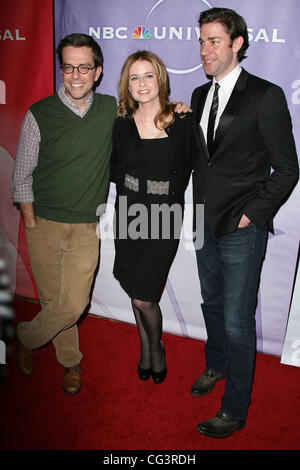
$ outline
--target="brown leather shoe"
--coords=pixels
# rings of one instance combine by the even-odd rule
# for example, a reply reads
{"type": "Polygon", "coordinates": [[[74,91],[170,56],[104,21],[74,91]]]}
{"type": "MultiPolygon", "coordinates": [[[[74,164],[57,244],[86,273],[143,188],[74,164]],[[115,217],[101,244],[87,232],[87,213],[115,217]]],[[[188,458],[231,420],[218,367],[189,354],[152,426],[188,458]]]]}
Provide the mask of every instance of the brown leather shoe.
{"type": "Polygon", "coordinates": [[[27,376],[31,374],[32,374],[33,370],[32,349],[30,349],[24,346],[20,341],[16,329],[16,340],[17,344],[16,357],[17,367],[18,365],[19,370],[22,374],[27,376]]]}
{"type": "Polygon", "coordinates": [[[80,367],[81,366],[77,365],[72,367],[64,369],[64,376],[62,384],[63,389],[66,393],[70,394],[74,394],[80,391],[81,385],[81,372],[80,367]]]}
{"type": "Polygon", "coordinates": [[[227,413],[221,410],[220,410],[215,417],[208,420],[204,422],[199,423],[196,428],[198,432],[205,435],[209,437],[218,438],[225,438],[230,436],[236,431],[243,429],[246,423],[246,420],[238,420],[233,418],[227,413]]]}
{"type": "Polygon", "coordinates": [[[207,394],[211,392],[213,389],[218,380],[225,378],[226,374],[227,373],[218,373],[211,370],[206,369],[201,376],[197,378],[192,387],[190,393],[195,396],[202,396],[207,394]]]}

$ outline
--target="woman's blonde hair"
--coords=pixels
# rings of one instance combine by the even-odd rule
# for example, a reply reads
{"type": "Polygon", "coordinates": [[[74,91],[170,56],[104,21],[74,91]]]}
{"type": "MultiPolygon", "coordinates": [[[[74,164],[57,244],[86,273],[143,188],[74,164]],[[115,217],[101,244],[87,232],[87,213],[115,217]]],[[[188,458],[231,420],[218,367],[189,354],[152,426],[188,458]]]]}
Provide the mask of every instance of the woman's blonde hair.
{"type": "Polygon", "coordinates": [[[170,114],[173,121],[174,117],[174,111],[175,105],[169,102],[170,87],[168,74],[166,68],[163,63],[157,55],[149,51],[141,50],[132,54],[126,59],[121,72],[118,91],[119,93],[119,99],[118,114],[120,117],[132,119],[136,110],[138,107],[138,103],[131,95],[129,88],[129,70],[133,63],[140,60],[145,60],[151,63],[154,69],[158,83],[161,108],[160,112],[156,115],[154,121],[157,128],[164,129],[170,124],[170,114]]]}

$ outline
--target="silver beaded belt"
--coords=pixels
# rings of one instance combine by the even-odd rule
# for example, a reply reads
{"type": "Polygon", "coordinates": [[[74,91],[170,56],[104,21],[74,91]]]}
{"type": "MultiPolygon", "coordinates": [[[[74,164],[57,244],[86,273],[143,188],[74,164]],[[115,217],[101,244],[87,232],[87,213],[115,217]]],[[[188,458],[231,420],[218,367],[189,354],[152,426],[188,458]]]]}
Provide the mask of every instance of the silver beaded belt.
{"type": "MultiPolygon", "coordinates": [[[[147,194],[151,194],[168,195],[169,193],[169,181],[163,181],[147,180],[147,194]]],[[[138,192],[139,190],[139,179],[127,174],[125,174],[124,186],[133,191],[138,192]]]]}

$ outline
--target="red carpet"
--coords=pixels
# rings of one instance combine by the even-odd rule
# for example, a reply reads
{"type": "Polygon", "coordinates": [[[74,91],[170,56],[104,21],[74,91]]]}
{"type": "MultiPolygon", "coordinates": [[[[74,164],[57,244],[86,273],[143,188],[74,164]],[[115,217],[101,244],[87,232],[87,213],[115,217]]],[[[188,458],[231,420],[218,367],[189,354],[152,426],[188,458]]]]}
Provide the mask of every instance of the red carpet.
{"type": "MultiPolygon", "coordinates": [[[[61,388],[62,368],[57,362],[52,344],[42,348],[34,359],[35,371],[32,376],[24,377],[17,371],[14,353],[9,361],[7,378],[0,388],[1,443],[0,449],[7,450],[173,450],[300,450],[300,368],[280,364],[280,358],[258,354],[253,392],[253,398],[246,427],[229,438],[217,440],[201,436],[195,429],[198,422],[211,417],[218,411],[225,381],[219,382],[212,393],[202,398],[193,397],[189,392],[194,379],[204,370],[204,343],[167,334],[163,337],[169,374],[164,384],[156,385],[150,380],[144,383],[138,379],[136,371],[138,355],[138,340],[135,326],[121,324],[88,315],[80,325],[81,350],[84,356],[82,364],[83,387],[78,395],[67,395],[61,388]]],[[[40,309],[37,304],[16,299],[15,306],[17,321],[28,320],[40,309]]]]}

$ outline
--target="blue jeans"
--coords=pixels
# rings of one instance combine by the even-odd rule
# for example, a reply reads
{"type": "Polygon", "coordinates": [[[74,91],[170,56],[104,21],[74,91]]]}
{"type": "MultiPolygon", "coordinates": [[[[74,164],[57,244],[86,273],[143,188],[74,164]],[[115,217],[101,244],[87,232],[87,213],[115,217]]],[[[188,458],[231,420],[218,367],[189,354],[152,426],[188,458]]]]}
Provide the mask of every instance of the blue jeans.
{"type": "Polygon", "coordinates": [[[244,228],[239,228],[234,232],[216,239],[210,232],[207,220],[205,217],[204,238],[204,244],[202,249],[196,251],[198,269],[203,301],[202,308],[207,331],[207,341],[205,346],[206,368],[218,372],[226,372],[225,392],[222,398],[222,409],[236,419],[246,419],[250,402],[256,349],[256,336],[255,313],[261,268],[265,252],[268,234],[267,229],[261,229],[252,224],[244,228]]]}

